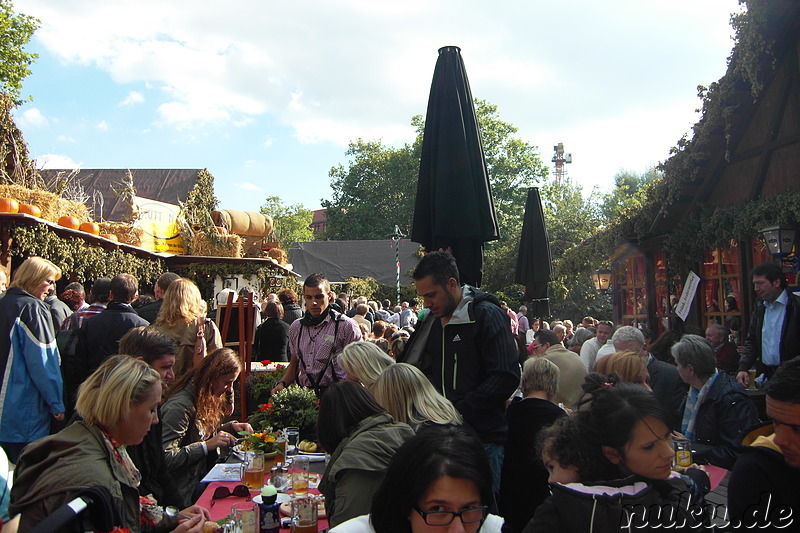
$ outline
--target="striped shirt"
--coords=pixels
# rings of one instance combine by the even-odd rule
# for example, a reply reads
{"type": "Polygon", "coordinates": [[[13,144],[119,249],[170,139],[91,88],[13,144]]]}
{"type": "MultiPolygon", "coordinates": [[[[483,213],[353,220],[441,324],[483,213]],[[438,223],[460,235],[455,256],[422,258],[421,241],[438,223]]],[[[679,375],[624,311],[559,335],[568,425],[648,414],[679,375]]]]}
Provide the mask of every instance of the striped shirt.
{"type": "Polygon", "coordinates": [[[333,358],[324,375],[314,378],[317,386],[330,386],[334,381],[333,377],[334,371],[340,381],[345,379],[345,373],[339,365],[337,359],[339,354],[347,344],[361,339],[361,333],[357,323],[353,320],[336,312],[337,320],[333,319],[330,314],[319,324],[315,326],[303,326],[300,319],[295,321],[290,325],[289,340],[290,353],[297,356],[302,362],[298,361],[297,382],[301,385],[306,387],[313,386],[307,372],[317,377],[325,367],[329,357],[333,358]],[[336,327],[338,321],[338,332],[336,327]]]}

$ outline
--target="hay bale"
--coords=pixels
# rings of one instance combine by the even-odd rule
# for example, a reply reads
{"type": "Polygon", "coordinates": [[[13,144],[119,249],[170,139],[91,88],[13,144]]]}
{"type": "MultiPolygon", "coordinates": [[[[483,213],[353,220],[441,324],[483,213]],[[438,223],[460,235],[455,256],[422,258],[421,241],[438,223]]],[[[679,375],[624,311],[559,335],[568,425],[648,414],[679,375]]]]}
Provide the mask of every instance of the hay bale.
{"type": "Polygon", "coordinates": [[[16,200],[20,203],[30,204],[39,207],[42,211],[42,218],[52,222],[57,223],[60,217],[65,216],[71,216],[76,218],[81,222],[88,222],[92,220],[88,207],[82,203],[64,199],[53,193],[40,189],[31,189],[17,185],[0,184],[0,197],[12,198],[16,200]]]}
{"type": "Polygon", "coordinates": [[[206,234],[201,232],[193,234],[190,246],[192,255],[215,257],[242,257],[242,239],[237,235],[223,235],[219,234],[214,236],[213,240],[206,234]]]}
{"type": "Polygon", "coordinates": [[[120,242],[134,246],[141,247],[144,232],[142,228],[138,227],[134,227],[129,224],[114,222],[101,222],[99,225],[101,234],[115,234],[120,242]]]}
{"type": "Polygon", "coordinates": [[[237,211],[235,210],[214,210],[211,215],[215,225],[224,227],[228,229],[229,233],[246,236],[265,237],[269,236],[272,232],[273,224],[271,217],[258,213],[237,211]]]}
{"type": "Polygon", "coordinates": [[[286,265],[288,262],[288,257],[286,251],[279,248],[271,248],[267,253],[268,256],[276,261],[281,265],[286,265]]]}

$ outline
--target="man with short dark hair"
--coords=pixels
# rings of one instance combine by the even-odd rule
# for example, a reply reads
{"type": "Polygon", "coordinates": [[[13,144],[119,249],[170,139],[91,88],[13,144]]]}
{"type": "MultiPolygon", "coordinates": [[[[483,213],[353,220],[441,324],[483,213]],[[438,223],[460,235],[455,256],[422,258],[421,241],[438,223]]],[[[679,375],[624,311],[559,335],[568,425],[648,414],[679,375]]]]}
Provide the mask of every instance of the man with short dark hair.
{"type": "Polygon", "coordinates": [[[381,308],[377,310],[376,315],[376,321],[378,320],[388,322],[391,315],[390,309],[391,303],[389,299],[384,299],[381,303],[381,308]]]}
{"type": "Polygon", "coordinates": [[[654,333],[647,328],[642,328],[641,331],[644,342],[640,349],[647,358],[647,366],[649,377],[648,382],[654,394],[661,402],[667,412],[667,422],[671,430],[680,430],[682,418],[681,406],[686,396],[687,387],[677,370],[675,365],[657,359],[649,350],[650,345],[654,339],[654,333]]]}
{"type": "Polygon", "coordinates": [[[766,385],[766,411],[772,422],[751,431],[743,440],[744,449],[731,473],[727,489],[728,497],[728,509],[732,520],[742,520],[743,529],[764,530],[771,525],[775,531],[798,531],[800,524],[800,450],[800,357],[784,362],[766,385]]]}
{"type": "Polygon", "coordinates": [[[138,283],[135,277],[129,274],[120,274],[111,279],[109,295],[110,300],[105,310],[95,316],[87,318],[82,322],[78,335],[77,352],[78,359],[84,363],[87,371],[86,376],[92,373],[107,358],[118,353],[118,344],[121,337],[134,327],[150,325],[147,321],[141,318],[131,306],[131,302],[135,300],[138,294],[138,283]]]}
{"type": "Polygon", "coordinates": [[[713,350],[707,340],[697,335],[685,335],[672,347],[671,352],[676,361],[678,374],[691,387],[680,410],[683,418],[680,432],[692,443],[692,450],[696,463],[707,463],[727,469],[732,468],[740,452],[740,442],[743,432],[759,422],[757,408],[744,389],[729,375],[717,370],[713,350]]]}
{"type": "Polygon", "coordinates": [[[499,479],[503,457],[503,445],[508,431],[504,415],[506,401],[518,387],[520,378],[516,343],[511,334],[508,317],[494,296],[466,285],[460,286],[458,268],[454,257],[448,252],[431,252],[424,256],[412,273],[416,289],[429,311],[417,327],[400,358],[404,362],[414,364],[420,368],[439,392],[453,403],[465,420],[480,437],[489,455],[495,479],[493,484],[495,491],[499,490],[499,479]]]}
{"type": "Polygon", "coordinates": [[[400,314],[400,322],[399,324],[401,328],[408,326],[414,327],[417,322],[417,316],[419,304],[416,299],[410,299],[408,307],[402,310],[400,314]]]}
{"type": "Polygon", "coordinates": [[[160,311],[163,301],[163,297],[169,286],[173,282],[181,277],[173,272],[164,272],[158,279],[154,285],[154,293],[155,301],[149,303],[138,308],[137,311],[140,317],[146,320],[150,323],[154,323],[160,311]]]}
{"type": "Polygon", "coordinates": [[[331,307],[334,297],[328,280],[321,274],[311,274],[304,282],[302,295],[306,309],[304,316],[291,324],[289,334],[289,344],[290,360],[282,378],[272,390],[273,394],[296,382],[303,386],[313,388],[320,396],[332,383],[345,379],[347,375],[337,362],[338,356],[346,345],[362,338],[360,328],[356,322],[331,307]]]}
{"type": "Polygon", "coordinates": [[[800,297],[788,292],[786,279],[780,266],[772,262],[767,262],[756,266],[752,272],[753,289],[761,303],[757,306],[750,323],[745,344],[745,350],[739,362],[737,380],[744,388],[750,384],[748,371],[755,363],[758,374],[764,373],[768,380],[781,363],[800,354],[800,297]]]}

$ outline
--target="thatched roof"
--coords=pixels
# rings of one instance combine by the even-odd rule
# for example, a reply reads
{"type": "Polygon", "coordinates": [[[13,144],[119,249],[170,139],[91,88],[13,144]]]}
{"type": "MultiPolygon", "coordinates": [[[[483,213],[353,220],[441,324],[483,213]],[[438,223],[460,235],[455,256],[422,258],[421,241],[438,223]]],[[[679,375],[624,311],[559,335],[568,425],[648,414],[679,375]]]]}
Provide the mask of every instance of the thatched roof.
{"type": "MultiPolygon", "coordinates": [[[[130,169],[137,196],[172,204],[186,201],[189,191],[194,187],[198,173],[203,169],[130,169]]],[[[128,212],[126,206],[122,205],[111,187],[122,180],[130,170],[126,169],[81,169],[77,176],[90,199],[88,203],[93,209],[93,215],[96,220],[122,221],[124,216],[128,212]],[[100,191],[103,197],[102,214],[100,204],[92,201],[95,191],[100,191]]],[[[48,169],[40,171],[45,182],[60,173],[68,173],[73,171],[68,169],[48,169]]]]}

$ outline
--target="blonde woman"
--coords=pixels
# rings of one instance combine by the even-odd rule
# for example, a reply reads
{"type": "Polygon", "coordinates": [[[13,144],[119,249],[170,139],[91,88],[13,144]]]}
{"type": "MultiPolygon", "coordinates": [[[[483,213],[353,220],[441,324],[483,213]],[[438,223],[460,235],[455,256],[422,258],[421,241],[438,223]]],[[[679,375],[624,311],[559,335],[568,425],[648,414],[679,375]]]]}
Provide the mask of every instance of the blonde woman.
{"type": "Polygon", "coordinates": [[[193,491],[215,461],[220,446],[234,446],[239,431],[254,431],[249,423],[231,422],[219,426],[230,407],[228,398],[232,393],[232,388],[242,368],[238,355],[232,350],[224,348],[212,353],[173,384],[161,409],[163,425],[162,440],[166,465],[178,488],[178,496],[181,506],[188,506],[192,501],[193,491]]]}
{"type": "MultiPolygon", "coordinates": [[[[146,363],[125,355],[117,355],[106,360],[79,388],[76,408],[82,419],[59,432],[26,446],[15,468],[10,510],[13,514],[22,513],[19,531],[28,531],[62,505],[70,501],[80,492],[99,485],[108,488],[120,520],[116,525],[136,532],[140,531],[139,473],[127,452],[127,446],[139,444],[158,419],[157,411],[162,391],[160,375],[146,363]]],[[[182,512],[193,516],[174,529],[181,532],[199,531],[207,512],[193,505],[182,512]]],[[[165,524],[163,530],[172,529],[177,523],[165,524]]]]}
{"type": "Polygon", "coordinates": [[[640,353],[632,351],[620,351],[603,358],[598,362],[595,368],[596,372],[607,375],[613,373],[619,374],[619,381],[640,385],[649,390],[652,390],[648,384],[649,374],[647,367],[647,358],[640,353]]]}
{"type": "Polygon", "coordinates": [[[48,435],[51,419],[63,420],[65,408],[63,398],[63,383],[50,308],[43,301],[49,290],[61,276],[61,269],[42,257],[30,257],[23,262],[15,272],[10,285],[0,302],[0,374],[2,381],[0,392],[0,442],[11,462],[16,463],[19,453],[26,444],[48,435]]]}
{"type": "Polygon", "coordinates": [[[386,368],[376,380],[371,391],[378,403],[387,410],[397,422],[402,422],[410,425],[417,432],[421,426],[430,424],[447,425],[461,425],[463,421],[461,416],[450,401],[437,392],[423,373],[415,366],[404,363],[397,363],[386,368]]]}
{"type": "Polygon", "coordinates": [[[194,348],[197,341],[198,328],[202,324],[206,346],[206,354],[212,353],[224,346],[218,329],[212,321],[206,318],[206,302],[202,299],[199,289],[191,280],[181,278],[171,283],[165,293],[162,306],[157,319],[154,325],[171,337],[179,346],[179,351],[174,370],[175,375],[178,379],[194,366],[194,348]]]}
{"type": "Polygon", "coordinates": [[[345,346],[338,359],[338,364],[345,372],[348,379],[360,383],[370,391],[378,376],[387,368],[396,362],[375,344],[367,341],[356,341],[345,346]]]}

